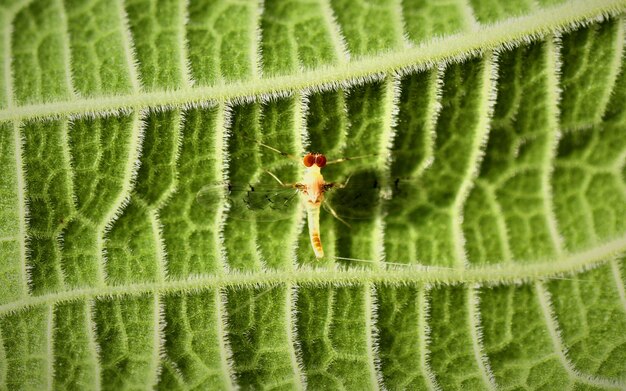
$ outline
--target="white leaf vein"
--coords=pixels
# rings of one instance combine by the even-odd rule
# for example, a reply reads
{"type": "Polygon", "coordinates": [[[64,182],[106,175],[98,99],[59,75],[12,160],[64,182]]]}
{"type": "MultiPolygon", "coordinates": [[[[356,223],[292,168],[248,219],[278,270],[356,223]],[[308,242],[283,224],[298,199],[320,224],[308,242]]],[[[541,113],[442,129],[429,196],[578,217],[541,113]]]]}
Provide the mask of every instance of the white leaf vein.
{"type": "Polygon", "coordinates": [[[70,101],[28,104],[10,109],[0,109],[0,121],[9,119],[38,118],[43,116],[87,113],[118,110],[122,108],[142,108],[151,106],[180,105],[202,102],[254,99],[296,90],[317,89],[347,84],[382,73],[397,71],[404,72],[431,68],[434,64],[462,60],[481,51],[508,47],[547,34],[566,31],[598,18],[621,13],[626,6],[626,0],[600,0],[593,2],[579,0],[559,6],[553,7],[502,22],[484,26],[472,34],[459,34],[443,38],[436,38],[419,46],[363,57],[350,63],[350,68],[340,64],[297,72],[291,75],[276,76],[257,80],[251,80],[171,91],[136,91],[126,95],[97,97],[92,97],[70,101]]]}
{"type": "Polygon", "coordinates": [[[498,264],[461,269],[442,268],[433,266],[411,265],[404,267],[391,267],[381,270],[374,270],[370,268],[353,268],[343,269],[338,267],[316,268],[301,267],[294,271],[282,270],[264,270],[253,273],[244,271],[233,271],[223,274],[193,276],[182,280],[170,280],[162,283],[156,282],[134,283],[122,286],[87,287],[29,297],[0,305],[0,315],[17,311],[23,308],[44,304],[84,298],[131,295],[140,295],[149,292],[184,292],[192,290],[225,287],[259,287],[287,283],[302,285],[365,283],[406,284],[428,283],[447,284],[516,284],[526,281],[538,281],[570,274],[575,274],[604,264],[613,257],[626,251],[626,236],[590,249],[566,255],[562,258],[536,263],[527,264],[523,262],[511,264],[505,268],[498,264]]]}
{"type": "Polygon", "coordinates": [[[537,297],[544,319],[545,324],[555,352],[562,365],[571,378],[596,387],[605,388],[614,388],[616,387],[625,388],[626,384],[621,384],[613,380],[596,377],[581,373],[576,369],[567,357],[567,351],[563,343],[558,326],[558,321],[553,312],[550,295],[548,291],[542,282],[536,280],[535,285],[535,290],[537,297]]]}

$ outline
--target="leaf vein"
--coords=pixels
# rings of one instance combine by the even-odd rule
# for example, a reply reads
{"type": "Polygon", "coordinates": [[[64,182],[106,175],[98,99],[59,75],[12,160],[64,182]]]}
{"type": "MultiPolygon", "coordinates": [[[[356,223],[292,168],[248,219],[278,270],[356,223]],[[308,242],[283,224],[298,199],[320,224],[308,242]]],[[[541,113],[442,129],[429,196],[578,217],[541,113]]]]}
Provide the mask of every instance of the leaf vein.
{"type": "Polygon", "coordinates": [[[345,37],[342,32],[330,4],[330,0],[320,0],[321,8],[327,24],[328,29],[334,48],[338,64],[343,65],[350,61],[350,53],[349,52],[345,37]]]}
{"type": "Polygon", "coordinates": [[[290,284],[287,284],[285,288],[286,290],[285,312],[286,316],[285,322],[287,339],[289,349],[288,353],[290,358],[291,365],[296,381],[296,387],[299,389],[306,389],[307,387],[306,377],[303,369],[304,367],[302,360],[298,343],[296,326],[297,322],[297,315],[296,299],[293,298],[297,296],[297,287],[290,284]]]}
{"type": "Polygon", "coordinates": [[[139,113],[134,113],[127,161],[125,166],[122,183],[122,188],[114,202],[98,228],[99,233],[97,243],[101,259],[98,263],[98,279],[100,284],[104,284],[106,279],[106,270],[105,266],[106,260],[104,246],[107,233],[121,213],[129,201],[136,174],[137,173],[140,150],[142,143],[144,128],[146,124],[143,119],[147,113],[143,111],[139,113]]]}
{"type": "Polygon", "coordinates": [[[374,270],[370,268],[351,268],[347,269],[333,268],[313,268],[302,267],[294,271],[278,270],[266,270],[254,273],[243,271],[233,271],[227,274],[205,275],[192,276],[184,280],[171,280],[161,283],[150,282],[130,284],[123,286],[88,287],[24,298],[13,302],[0,305],[0,315],[14,312],[26,307],[90,297],[130,295],[140,295],[149,292],[177,292],[208,288],[276,285],[287,282],[302,285],[314,285],[360,283],[372,282],[394,284],[422,283],[443,284],[518,284],[524,281],[536,281],[560,276],[564,274],[575,274],[606,263],[616,255],[626,252],[626,235],[611,242],[580,253],[568,254],[560,259],[525,265],[521,262],[516,262],[504,269],[500,265],[484,266],[465,269],[456,269],[414,265],[390,268],[385,270],[374,270]]]}
{"type": "Polygon", "coordinates": [[[509,232],[501,205],[497,198],[496,192],[494,190],[492,185],[485,181],[477,178],[476,185],[481,188],[486,196],[486,202],[492,205],[494,212],[493,216],[495,217],[502,245],[503,261],[504,263],[511,262],[513,259],[511,248],[509,232]]]}
{"type": "Polygon", "coordinates": [[[24,141],[21,134],[20,129],[17,123],[13,122],[14,154],[16,165],[16,177],[17,187],[16,191],[17,199],[19,234],[20,261],[22,296],[29,296],[28,286],[29,276],[27,265],[27,260],[26,239],[27,235],[26,228],[26,222],[28,214],[28,209],[26,203],[24,172],[24,168],[22,158],[22,145],[24,141]]]}
{"type": "Polygon", "coordinates": [[[11,40],[13,32],[13,20],[15,15],[5,11],[3,18],[4,27],[3,36],[4,41],[3,43],[4,47],[3,60],[3,74],[5,90],[5,96],[7,109],[13,107],[14,101],[13,81],[12,72],[12,51],[11,40]]]}
{"type": "Polygon", "coordinates": [[[189,14],[188,16],[189,0],[182,0],[178,2],[180,7],[179,14],[181,17],[181,25],[177,36],[180,49],[180,56],[181,78],[183,85],[183,89],[191,88],[195,82],[192,76],[191,65],[188,53],[188,42],[186,36],[186,27],[188,24],[189,14]]]}
{"type": "Polygon", "coordinates": [[[70,99],[75,98],[77,95],[72,78],[70,41],[68,27],[67,13],[64,5],[63,0],[57,0],[60,18],[61,19],[60,24],[63,26],[62,31],[62,55],[64,66],[64,73],[67,89],[70,95],[70,99]]]}
{"type": "Polygon", "coordinates": [[[607,78],[607,86],[604,91],[605,92],[599,101],[598,107],[601,107],[598,111],[598,117],[594,119],[594,123],[600,123],[605,113],[616,84],[618,76],[622,67],[622,63],[624,54],[625,34],[626,30],[624,26],[626,23],[626,18],[622,17],[616,21],[617,26],[616,37],[613,49],[613,56],[609,64],[609,68],[607,78]]]}
{"type": "Polygon", "coordinates": [[[94,305],[94,300],[86,300],[85,302],[87,337],[88,335],[88,344],[89,352],[94,363],[94,390],[98,391],[101,390],[101,370],[102,364],[100,360],[99,347],[96,340],[96,336],[97,332],[96,325],[93,319],[94,305]]]}
{"type": "Polygon", "coordinates": [[[47,312],[46,327],[45,333],[46,343],[46,375],[46,390],[54,390],[54,357],[55,359],[54,350],[54,324],[55,318],[54,313],[54,309],[55,303],[48,304],[47,312]]]}
{"type": "Polygon", "coordinates": [[[486,387],[492,390],[498,389],[497,385],[495,381],[495,377],[490,367],[490,364],[483,345],[483,341],[481,325],[479,296],[477,290],[478,286],[468,287],[468,316],[470,332],[473,348],[474,355],[484,383],[486,387]]]}
{"type": "Polygon", "coordinates": [[[376,74],[393,71],[405,72],[429,68],[439,62],[459,61],[480,51],[507,47],[545,34],[566,31],[594,19],[624,12],[626,0],[606,0],[590,2],[580,0],[510,20],[506,22],[481,27],[477,32],[467,35],[455,35],[445,38],[438,38],[413,48],[398,50],[374,56],[368,56],[352,62],[350,67],[339,65],[297,72],[292,75],[279,76],[256,80],[241,81],[225,84],[174,91],[134,92],[126,95],[88,98],[71,101],[64,101],[25,105],[11,109],[0,110],[0,120],[30,118],[38,118],[43,116],[87,113],[118,110],[124,108],[144,108],[149,106],[178,105],[216,101],[239,100],[269,96],[290,91],[310,88],[321,89],[340,84],[349,84],[363,78],[369,78],[376,74]]]}
{"type": "Polygon", "coordinates": [[[618,263],[614,258],[610,263],[613,277],[623,310],[626,314],[626,292],[618,263]]]}
{"type": "Polygon", "coordinates": [[[264,0],[256,0],[255,2],[251,2],[251,6],[253,10],[251,14],[252,19],[249,24],[255,27],[251,29],[251,35],[250,39],[252,43],[251,48],[251,53],[249,54],[251,65],[252,79],[256,80],[261,78],[263,74],[262,69],[263,63],[261,46],[262,48],[262,37],[261,24],[264,7],[263,8],[264,0]]]}
{"type": "Polygon", "coordinates": [[[151,388],[155,390],[158,386],[160,377],[160,367],[161,357],[164,356],[164,344],[165,340],[163,336],[164,332],[165,324],[164,308],[158,292],[154,293],[153,309],[154,313],[153,346],[152,362],[150,364],[152,367],[152,379],[150,379],[151,388]]]}
{"type": "Polygon", "coordinates": [[[222,289],[217,288],[215,292],[214,297],[215,302],[217,319],[216,320],[218,341],[219,343],[220,354],[221,374],[225,377],[224,381],[229,389],[237,389],[236,385],[234,365],[232,355],[232,351],[227,338],[227,329],[228,321],[226,307],[226,292],[222,289]]]}
{"type": "Polygon", "coordinates": [[[479,30],[481,26],[476,17],[472,6],[470,0],[461,0],[461,10],[464,18],[465,28],[471,31],[475,31],[479,30]]]}
{"type": "Polygon", "coordinates": [[[610,387],[626,387],[626,385],[610,379],[606,379],[588,375],[580,372],[575,368],[568,358],[566,348],[563,344],[558,326],[558,321],[553,311],[550,295],[542,282],[538,281],[534,283],[537,297],[554,350],[561,364],[568,373],[570,377],[577,380],[593,386],[609,388],[610,387]]]}
{"type": "Polygon", "coordinates": [[[367,359],[367,363],[369,371],[371,377],[370,381],[373,389],[384,389],[384,385],[382,373],[380,369],[380,363],[377,342],[378,333],[376,325],[377,321],[377,303],[375,293],[375,286],[369,282],[363,285],[364,301],[364,308],[366,336],[367,359]]]}
{"type": "Polygon", "coordinates": [[[496,97],[497,73],[497,56],[493,53],[488,53],[482,63],[483,69],[481,99],[483,106],[479,107],[479,118],[475,126],[475,135],[469,160],[468,167],[461,184],[453,205],[451,214],[453,231],[453,240],[455,251],[456,262],[463,267],[468,267],[467,253],[465,247],[465,240],[462,226],[464,205],[478,173],[489,135],[489,123],[492,116],[496,97]]]}
{"type": "Polygon", "coordinates": [[[438,383],[435,375],[429,365],[429,353],[428,346],[430,342],[430,329],[428,325],[429,310],[428,295],[429,286],[425,285],[419,290],[418,301],[418,312],[419,310],[418,322],[420,350],[420,365],[423,376],[426,381],[428,386],[431,391],[437,391],[441,389],[440,385],[438,383]]]}
{"type": "Polygon", "coordinates": [[[124,0],[118,0],[116,5],[118,9],[121,27],[122,44],[127,65],[129,77],[133,93],[137,94],[141,89],[141,82],[138,69],[138,60],[135,53],[133,41],[126,12],[124,5],[124,0]]]}
{"type": "Polygon", "coordinates": [[[552,242],[557,255],[560,256],[564,249],[563,240],[559,232],[555,212],[554,201],[552,191],[551,182],[558,145],[558,141],[560,136],[559,129],[559,106],[561,92],[558,86],[558,77],[561,67],[561,60],[559,55],[559,51],[561,46],[559,38],[553,37],[546,40],[546,61],[548,100],[546,109],[548,110],[548,142],[546,148],[546,154],[541,169],[541,191],[548,228],[552,242]]]}

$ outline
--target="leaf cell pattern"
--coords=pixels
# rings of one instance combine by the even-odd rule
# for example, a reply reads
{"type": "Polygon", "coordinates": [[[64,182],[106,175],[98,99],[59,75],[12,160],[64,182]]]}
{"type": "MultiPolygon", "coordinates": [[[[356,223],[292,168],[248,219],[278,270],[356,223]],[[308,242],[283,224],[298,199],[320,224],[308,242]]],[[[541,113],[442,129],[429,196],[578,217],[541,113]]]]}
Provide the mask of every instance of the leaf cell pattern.
{"type": "Polygon", "coordinates": [[[626,131],[623,1],[462,1],[226,0],[12,1],[0,4],[0,264],[0,389],[584,389],[626,389],[626,265],[626,131]],[[316,261],[309,247],[303,211],[295,205],[281,221],[245,221],[234,218],[224,197],[207,206],[195,197],[206,184],[228,181],[266,186],[277,184],[268,171],[286,183],[296,183],[303,169],[263,144],[297,157],[307,150],[324,152],[329,158],[368,156],[327,167],[326,179],[348,184],[344,192],[329,193],[329,202],[351,227],[325,213],[321,222],[326,259],[316,261]]]}

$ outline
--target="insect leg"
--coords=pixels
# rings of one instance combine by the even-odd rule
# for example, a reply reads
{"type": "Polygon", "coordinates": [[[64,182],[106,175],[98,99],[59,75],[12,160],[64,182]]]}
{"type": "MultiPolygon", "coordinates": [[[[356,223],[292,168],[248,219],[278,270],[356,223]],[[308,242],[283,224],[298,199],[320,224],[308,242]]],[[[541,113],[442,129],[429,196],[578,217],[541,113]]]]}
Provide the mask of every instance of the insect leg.
{"type": "Polygon", "coordinates": [[[340,221],[348,227],[351,228],[351,225],[348,223],[338,215],[334,209],[327,203],[325,202],[323,205],[336,219],[340,221]]]}
{"type": "Polygon", "coordinates": [[[274,179],[283,187],[294,188],[298,188],[298,184],[287,184],[285,183],[276,176],[275,174],[268,170],[263,170],[274,179]]]}
{"type": "Polygon", "coordinates": [[[346,180],[342,183],[330,182],[324,184],[324,190],[326,191],[330,190],[334,188],[342,189],[346,187],[347,187],[348,184],[352,175],[351,173],[346,180]]]}

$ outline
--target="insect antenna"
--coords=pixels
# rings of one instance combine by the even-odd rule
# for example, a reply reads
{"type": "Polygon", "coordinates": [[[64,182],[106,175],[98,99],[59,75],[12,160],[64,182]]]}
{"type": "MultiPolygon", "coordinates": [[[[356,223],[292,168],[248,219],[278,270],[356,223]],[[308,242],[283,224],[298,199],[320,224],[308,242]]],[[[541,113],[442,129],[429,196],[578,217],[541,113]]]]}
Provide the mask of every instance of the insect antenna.
{"type": "Polygon", "coordinates": [[[325,165],[342,163],[342,162],[354,160],[361,159],[378,156],[378,154],[366,154],[368,155],[363,155],[351,157],[346,157],[328,161],[327,161],[325,165]]]}
{"type": "Polygon", "coordinates": [[[300,162],[299,158],[295,156],[280,150],[264,143],[255,139],[249,137],[243,136],[243,138],[256,143],[261,146],[279,154],[289,159],[299,163],[300,162]]]}

